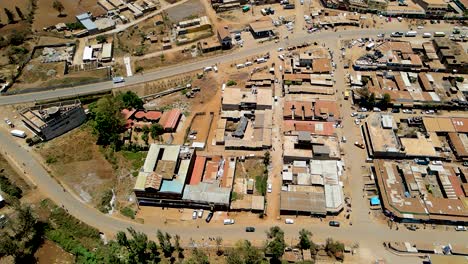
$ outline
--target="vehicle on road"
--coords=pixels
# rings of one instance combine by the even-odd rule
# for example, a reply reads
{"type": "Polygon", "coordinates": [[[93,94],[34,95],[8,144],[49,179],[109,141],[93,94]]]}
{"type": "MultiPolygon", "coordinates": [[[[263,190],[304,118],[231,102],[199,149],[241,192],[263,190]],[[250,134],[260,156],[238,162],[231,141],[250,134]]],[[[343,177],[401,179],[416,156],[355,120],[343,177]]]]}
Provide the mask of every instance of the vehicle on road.
{"type": "Polygon", "coordinates": [[[123,83],[125,80],[123,77],[119,76],[115,77],[114,76],[112,80],[114,84],[123,83]]]}
{"type": "Polygon", "coordinates": [[[381,112],[381,109],[377,107],[374,107],[373,110],[375,112],[381,112]]]}
{"type": "Polygon", "coordinates": [[[432,34],[430,33],[423,33],[423,38],[431,38],[432,36],[432,34]]]}
{"type": "Polygon", "coordinates": [[[223,225],[231,225],[235,223],[234,219],[224,219],[223,223],[225,224],[223,225]]]}
{"type": "Polygon", "coordinates": [[[272,192],[272,185],[270,182],[267,187],[267,192],[270,193],[272,192]]]}
{"type": "Polygon", "coordinates": [[[214,213],[213,212],[209,212],[209,213],[206,219],[205,220],[208,224],[210,222],[212,218],[214,213]]]}
{"type": "Polygon", "coordinates": [[[438,160],[435,160],[431,162],[433,166],[434,165],[442,165],[443,164],[442,161],[438,160]]]}
{"type": "Polygon", "coordinates": [[[358,113],[357,112],[353,112],[350,114],[352,118],[353,117],[354,117],[358,115],[358,113]]]}
{"type": "Polygon", "coordinates": [[[205,210],[201,209],[198,211],[198,218],[202,218],[203,217],[204,211],[205,210]]]}
{"type": "Polygon", "coordinates": [[[330,221],[329,224],[329,226],[338,227],[340,226],[340,223],[337,221],[330,221]]]}
{"type": "Polygon", "coordinates": [[[360,124],[360,120],[359,119],[355,119],[354,122],[357,126],[358,125],[360,124]]]}
{"type": "Polygon", "coordinates": [[[418,26],[417,29],[424,29],[424,26],[418,26]]]}
{"type": "Polygon", "coordinates": [[[359,143],[357,140],[354,144],[356,146],[362,149],[366,148],[365,147],[363,143],[359,143]]]}
{"type": "Polygon", "coordinates": [[[285,221],[286,224],[294,224],[294,220],[289,218],[286,218],[285,221]]]}
{"type": "Polygon", "coordinates": [[[255,232],[255,228],[253,227],[246,227],[245,231],[248,232],[255,232]]]}
{"type": "Polygon", "coordinates": [[[446,34],[443,32],[435,32],[434,35],[434,37],[445,37],[446,34]]]}
{"type": "Polygon", "coordinates": [[[194,210],[192,214],[192,218],[193,220],[197,219],[198,214],[197,210],[194,210]]]}
{"type": "Polygon", "coordinates": [[[15,129],[10,131],[11,135],[17,137],[21,138],[25,138],[26,137],[26,133],[24,131],[15,129]]]}
{"type": "Polygon", "coordinates": [[[407,33],[406,31],[405,37],[416,37],[417,33],[417,31],[408,31],[407,33]]]}
{"type": "Polygon", "coordinates": [[[414,112],[411,110],[407,109],[403,109],[402,112],[407,114],[411,114],[414,112]]]}
{"type": "Polygon", "coordinates": [[[342,143],[346,143],[347,140],[345,136],[342,136],[342,140],[341,138],[342,143]]]}
{"type": "Polygon", "coordinates": [[[457,231],[465,231],[468,229],[464,226],[456,226],[455,229],[457,231]]]}
{"type": "Polygon", "coordinates": [[[392,32],[390,36],[393,37],[403,37],[404,33],[402,32],[392,32]]]}
{"type": "Polygon", "coordinates": [[[400,111],[400,109],[398,108],[394,108],[390,111],[393,113],[399,113],[400,111]]]}
{"type": "Polygon", "coordinates": [[[380,38],[384,38],[385,36],[385,34],[378,34],[377,37],[380,38]]]}

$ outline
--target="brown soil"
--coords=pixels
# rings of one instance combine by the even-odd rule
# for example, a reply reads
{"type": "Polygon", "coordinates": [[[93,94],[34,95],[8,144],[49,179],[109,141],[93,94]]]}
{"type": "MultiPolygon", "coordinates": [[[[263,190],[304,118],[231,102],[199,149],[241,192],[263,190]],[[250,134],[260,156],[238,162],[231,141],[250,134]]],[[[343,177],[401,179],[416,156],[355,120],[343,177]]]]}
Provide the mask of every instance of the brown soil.
{"type": "MultiPolygon", "coordinates": [[[[61,1],[64,7],[65,8],[63,12],[66,16],[62,17],[58,17],[58,13],[52,6],[53,0],[38,0],[36,13],[35,18],[33,24],[33,30],[41,31],[45,27],[51,26],[61,22],[65,23],[76,22],[76,15],[86,12],[91,12],[95,16],[99,16],[105,14],[105,10],[101,6],[97,4],[97,0],[82,0],[78,1],[74,0],[63,0],[61,1]]],[[[28,0],[20,0],[26,2],[28,0]]]]}
{"type": "Polygon", "coordinates": [[[38,264],[63,264],[74,263],[75,257],[71,254],[65,251],[56,244],[48,240],[45,240],[41,247],[36,251],[35,256],[38,264]]]}

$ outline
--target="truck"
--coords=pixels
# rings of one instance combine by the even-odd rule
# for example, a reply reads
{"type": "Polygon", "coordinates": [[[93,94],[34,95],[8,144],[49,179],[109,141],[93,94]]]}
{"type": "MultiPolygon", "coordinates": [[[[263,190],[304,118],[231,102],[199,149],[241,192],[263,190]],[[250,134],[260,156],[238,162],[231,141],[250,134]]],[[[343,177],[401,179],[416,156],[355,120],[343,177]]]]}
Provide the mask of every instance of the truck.
{"type": "Polygon", "coordinates": [[[407,32],[406,32],[405,36],[408,37],[415,37],[417,35],[417,31],[409,31],[407,32]]]}
{"type": "Polygon", "coordinates": [[[12,130],[10,132],[12,136],[15,136],[20,138],[24,138],[26,137],[26,133],[24,131],[16,129],[12,130]]]}
{"type": "Polygon", "coordinates": [[[348,89],[347,88],[344,92],[344,99],[347,100],[348,100],[348,99],[350,95],[350,90],[348,89]]]}
{"type": "Polygon", "coordinates": [[[293,4],[286,4],[282,6],[284,7],[282,8],[287,9],[295,9],[295,5],[293,4]]]}
{"type": "Polygon", "coordinates": [[[445,37],[446,34],[443,32],[435,32],[434,35],[434,37],[445,37]]]}
{"type": "Polygon", "coordinates": [[[366,50],[372,50],[370,49],[374,48],[375,44],[374,42],[370,42],[370,43],[366,45],[366,50]]]}

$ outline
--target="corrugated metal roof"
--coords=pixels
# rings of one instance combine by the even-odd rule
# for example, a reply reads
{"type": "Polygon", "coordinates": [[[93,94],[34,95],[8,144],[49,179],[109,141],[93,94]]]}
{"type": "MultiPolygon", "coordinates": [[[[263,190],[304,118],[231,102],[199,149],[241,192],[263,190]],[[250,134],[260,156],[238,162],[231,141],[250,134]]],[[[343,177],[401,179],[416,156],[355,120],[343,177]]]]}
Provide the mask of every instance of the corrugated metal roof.
{"type": "Polygon", "coordinates": [[[80,20],[81,24],[89,31],[97,30],[97,27],[95,23],[90,19],[82,19],[84,20],[80,20]]]}
{"type": "Polygon", "coordinates": [[[134,188],[134,190],[144,191],[145,190],[145,186],[146,180],[148,173],[147,173],[140,171],[137,178],[134,188]]]}
{"type": "Polygon", "coordinates": [[[143,166],[143,171],[146,172],[153,172],[155,167],[160,148],[159,145],[155,144],[151,144],[145,160],[145,162],[143,166]]]}
{"type": "Polygon", "coordinates": [[[173,161],[177,161],[180,150],[180,145],[160,145],[161,148],[164,148],[164,153],[162,159],[162,160],[173,161]]]}

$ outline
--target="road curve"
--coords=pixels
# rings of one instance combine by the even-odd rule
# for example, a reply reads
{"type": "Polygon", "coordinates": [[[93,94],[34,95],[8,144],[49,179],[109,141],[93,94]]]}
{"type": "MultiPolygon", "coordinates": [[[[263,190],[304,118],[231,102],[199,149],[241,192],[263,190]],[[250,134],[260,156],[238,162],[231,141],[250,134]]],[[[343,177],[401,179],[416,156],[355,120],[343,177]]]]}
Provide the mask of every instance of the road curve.
{"type": "MultiPolygon", "coordinates": [[[[223,236],[225,241],[242,239],[261,240],[265,239],[265,231],[271,226],[260,222],[256,224],[257,232],[253,233],[245,233],[242,225],[223,226],[222,223],[211,223],[210,225],[184,227],[177,224],[166,224],[159,222],[151,222],[147,224],[142,224],[115,218],[102,214],[97,210],[83,203],[66,191],[61,186],[41,165],[28,150],[18,145],[5,130],[0,129],[0,146],[2,146],[2,153],[15,161],[20,168],[26,172],[27,177],[33,181],[39,190],[49,197],[57,204],[67,209],[70,214],[84,222],[100,230],[114,234],[129,227],[145,233],[151,238],[155,238],[156,229],[160,229],[175,234],[180,234],[183,240],[187,241],[191,238],[198,239],[205,237],[223,236]]],[[[356,241],[371,247],[381,247],[383,241],[408,241],[429,243],[433,242],[450,243],[458,245],[467,245],[466,233],[462,232],[449,231],[445,232],[429,230],[420,230],[416,232],[409,231],[402,228],[398,231],[389,229],[383,226],[371,222],[361,223],[357,222],[352,226],[345,226],[337,228],[320,225],[302,226],[298,224],[292,225],[285,225],[278,220],[278,225],[283,228],[287,237],[297,237],[298,231],[302,228],[310,229],[317,238],[325,238],[329,236],[346,241],[356,241]]]]}
{"type": "MultiPolygon", "coordinates": [[[[244,47],[230,53],[180,65],[175,65],[136,75],[126,78],[125,85],[130,85],[143,83],[172,76],[178,75],[193,71],[200,70],[206,66],[210,66],[216,63],[227,63],[237,61],[243,58],[256,55],[261,54],[276,48],[299,44],[310,41],[322,41],[328,39],[334,39],[338,37],[345,39],[351,39],[357,36],[364,37],[374,37],[378,34],[383,33],[388,34],[395,30],[365,29],[356,29],[336,32],[330,31],[321,32],[310,34],[299,34],[294,37],[291,35],[289,40],[282,40],[277,43],[270,42],[252,47],[244,47]]],[[[51,99],[58,99],[78,95],[84,95],[92,93],[110,91],[114,86],[111,81],[106,81],[97,83],[69,88],[63,88],[39,92],[5,96],[0,96],[0,105],[7,105],[37,101],[51,99]]],[[[435,32],[428,30],[424,32],[435,32]]]]}

